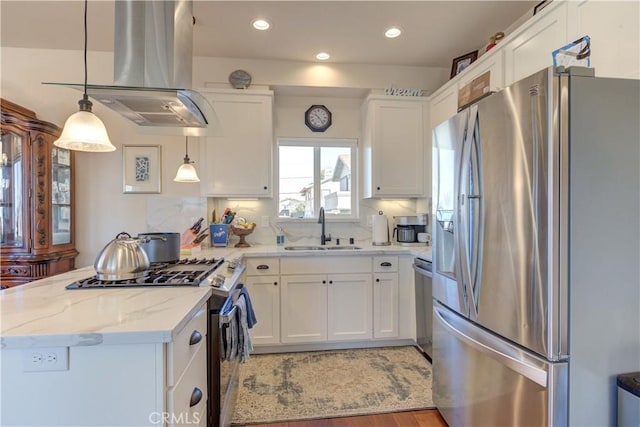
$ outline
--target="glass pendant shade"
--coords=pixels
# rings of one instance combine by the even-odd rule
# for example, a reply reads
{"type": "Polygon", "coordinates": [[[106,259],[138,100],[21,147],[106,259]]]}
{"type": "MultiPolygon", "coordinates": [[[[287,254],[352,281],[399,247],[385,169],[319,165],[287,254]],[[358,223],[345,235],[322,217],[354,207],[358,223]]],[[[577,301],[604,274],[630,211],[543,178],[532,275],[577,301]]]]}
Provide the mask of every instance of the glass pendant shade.
{"type": "Polygon", "coordinates": [[[199,182],[200,180],[197,174],[195,167],[188,160],[180,166],[174,179],[175,182],[199,182]]]}
{"type": "Polygon", "coordinates": [[[115,146],[111,143],[105,127],[102,121],[94,114],[90,111],[83,111],[81,110],[70,116],[66,121],[60,138],[54,142],[54,145],[63,148],[72,150],[90,152],[108,152],[116,150],[115,146]]]}

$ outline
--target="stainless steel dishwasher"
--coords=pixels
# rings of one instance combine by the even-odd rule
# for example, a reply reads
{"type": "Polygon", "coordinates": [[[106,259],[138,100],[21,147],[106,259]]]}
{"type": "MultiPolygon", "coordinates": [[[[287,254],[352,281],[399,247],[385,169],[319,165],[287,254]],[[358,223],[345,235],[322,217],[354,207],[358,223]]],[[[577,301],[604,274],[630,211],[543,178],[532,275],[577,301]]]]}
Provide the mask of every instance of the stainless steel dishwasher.
{"type": "Polygon", "coordinates": [[[417,257],[414,261],[413,267],[415,272],[415,287],[416,309],[416,339],[417,343],[430,361],[432,354],[432,321],[433,311],[432,288],[432,265],[431,261],[417,257]]]}

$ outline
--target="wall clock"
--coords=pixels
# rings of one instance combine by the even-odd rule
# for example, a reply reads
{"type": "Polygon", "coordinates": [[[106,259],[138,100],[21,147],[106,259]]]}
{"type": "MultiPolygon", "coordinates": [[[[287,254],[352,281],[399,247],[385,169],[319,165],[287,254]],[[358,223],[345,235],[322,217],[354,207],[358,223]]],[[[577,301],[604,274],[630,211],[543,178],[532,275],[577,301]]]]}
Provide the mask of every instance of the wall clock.
{"type": "Polygon", "coordinates": [[[312,105],[305,113],[305,124],[311,131],[316,132],[324,132],[331,126],[332,122],[332,115],[328,108],[323,105],[312,105]]]}

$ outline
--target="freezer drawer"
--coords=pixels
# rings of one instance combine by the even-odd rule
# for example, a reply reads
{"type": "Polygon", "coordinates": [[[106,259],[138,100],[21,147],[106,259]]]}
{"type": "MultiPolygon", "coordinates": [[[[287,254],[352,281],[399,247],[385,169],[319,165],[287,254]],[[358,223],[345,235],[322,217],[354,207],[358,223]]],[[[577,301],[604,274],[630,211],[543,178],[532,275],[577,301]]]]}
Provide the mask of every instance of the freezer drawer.
{"type": "Polygon", "coordinates": [[[461,426],[566,426],[568,422],[567,403],[568,377],[568,363],[549,363],[499,338],[456,314],[434,300],[433,387],[434,403],[450,427],[461,426]]]}

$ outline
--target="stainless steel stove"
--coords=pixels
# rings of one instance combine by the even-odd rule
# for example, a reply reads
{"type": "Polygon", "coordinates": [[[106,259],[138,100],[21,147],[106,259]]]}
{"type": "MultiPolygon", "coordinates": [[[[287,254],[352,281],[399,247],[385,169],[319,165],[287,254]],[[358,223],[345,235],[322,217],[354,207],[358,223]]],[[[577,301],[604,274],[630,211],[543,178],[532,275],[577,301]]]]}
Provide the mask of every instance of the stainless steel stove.
{"type": "Polygon", "coordinates": [[[101,280],[94,276],[74,282],[67,286],[66,289],[112,288],[143,287],[178,286],[221,286],[224,279],[216,281],[214,275],[215,270],[223,264],[225,258],[193,258],[191,259],[183,259],[173,263],[152,263],[147,273],[142,277],[136,279],[120,280],[101,280]]]}

